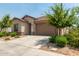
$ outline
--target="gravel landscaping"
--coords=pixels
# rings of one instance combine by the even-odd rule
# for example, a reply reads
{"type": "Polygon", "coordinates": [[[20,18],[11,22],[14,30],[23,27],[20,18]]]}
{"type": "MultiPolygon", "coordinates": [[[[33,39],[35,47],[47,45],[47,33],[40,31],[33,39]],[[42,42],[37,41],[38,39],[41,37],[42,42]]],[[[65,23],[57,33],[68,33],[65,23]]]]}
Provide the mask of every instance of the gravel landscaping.
{"type": "Polygon", "coordinates": [[[69,56],[79,56],[79,49],[78,48],[76,49],[67,47],[61,48],[58,47],[53,44],[50,44],[49,48],[46,44],[46,47],[45,45],[40,48],[41,49],[47,51],[55,52],[63,54],[69,56]]]}

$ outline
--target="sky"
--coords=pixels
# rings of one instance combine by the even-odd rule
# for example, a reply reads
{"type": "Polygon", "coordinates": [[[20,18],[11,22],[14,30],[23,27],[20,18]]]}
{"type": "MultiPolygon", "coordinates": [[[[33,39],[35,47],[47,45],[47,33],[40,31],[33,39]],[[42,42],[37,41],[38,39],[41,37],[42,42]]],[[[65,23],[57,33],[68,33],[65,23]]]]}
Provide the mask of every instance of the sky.
{"type": "MultiPolygon", "coordinates": [[[[0,2],[0,19],[4,16],[8,14],[12,17],[16,17],[21,18],[25,15],[29,15],[37,18],[38,17],[44,16],[46,11],[48,11],[50,6],[52,6],[56,3],[3,3],[1,4],[0,2]]],[[[68,4],[64,4],[65,8],[73,8],[75,6],[79,6],[79,4],[75,3],[69,3],[71,4],[66,3],[68,4]]]]}

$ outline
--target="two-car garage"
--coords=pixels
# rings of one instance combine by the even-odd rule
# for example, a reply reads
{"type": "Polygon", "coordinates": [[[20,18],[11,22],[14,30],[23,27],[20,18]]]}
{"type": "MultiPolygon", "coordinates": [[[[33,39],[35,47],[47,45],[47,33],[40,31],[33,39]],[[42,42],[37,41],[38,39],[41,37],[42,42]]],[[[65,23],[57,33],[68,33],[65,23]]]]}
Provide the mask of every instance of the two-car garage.
{"type": "Polygon", "coordinates": [[[50,23],[49,25],[47,21],[45,21],[41,20],[41,21],[36,22],[36,34],[39,35],[53,35],[57,33],[57,29],[53,26],[50,25],[50,23]]]}

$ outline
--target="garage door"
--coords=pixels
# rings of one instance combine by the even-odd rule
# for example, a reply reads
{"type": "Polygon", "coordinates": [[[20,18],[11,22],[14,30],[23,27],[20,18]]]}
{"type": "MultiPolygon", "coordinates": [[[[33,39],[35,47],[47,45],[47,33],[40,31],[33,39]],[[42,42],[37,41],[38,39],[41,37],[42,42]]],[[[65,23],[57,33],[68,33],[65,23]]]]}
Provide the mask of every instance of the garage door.
{"type": "Polygon", "coordinates": [[[52,35],[56,34],[57,30],[55,27],[50,25],[46,23],[41,23],[43,24],[36,24],[36,34],[41,35],[52,35]]]}

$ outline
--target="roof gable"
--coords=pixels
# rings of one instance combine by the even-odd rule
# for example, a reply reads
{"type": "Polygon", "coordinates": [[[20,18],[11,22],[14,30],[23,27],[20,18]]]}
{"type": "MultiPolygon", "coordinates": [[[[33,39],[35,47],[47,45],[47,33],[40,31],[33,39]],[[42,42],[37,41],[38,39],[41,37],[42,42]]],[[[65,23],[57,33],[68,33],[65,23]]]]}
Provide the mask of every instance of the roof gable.
{"type": "Polygon", "coordinates": [[[15,17],[11,20],[15,21],[13,20],[18,20],[22,22],[26,22],[24,21],[23,20],[16,17],[15,17]]]}
{"type": "Polygon", "coordinates": [[[24,15],[26,16],[22,17],[22,19],[31,18],[34,20],[36,20],[36,18],[28,15],[24,15]]]}

